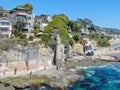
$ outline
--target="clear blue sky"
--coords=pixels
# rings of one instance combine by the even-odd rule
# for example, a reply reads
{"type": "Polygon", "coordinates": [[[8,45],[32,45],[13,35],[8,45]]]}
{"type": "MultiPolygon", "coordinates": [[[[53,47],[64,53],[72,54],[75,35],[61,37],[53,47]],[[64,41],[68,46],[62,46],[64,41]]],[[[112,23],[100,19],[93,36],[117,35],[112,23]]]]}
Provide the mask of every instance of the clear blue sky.
{"type": "Polygon", "coordinates": [[[33,13],[37,15],[44,14],[51,15],[64,13],[67,16],[72,20],[76,20],[78,18],[88,18],[92,20],[94,24],[100,26],[105,27],[116,28],[120,29],[120,0],[0,0],[0,6],[2,6],[5,8],[3,9],[9,10],[14,8],[19,5],[23,4],[28,3],[32,4],[34,9],[33,8],[33,13]]]}

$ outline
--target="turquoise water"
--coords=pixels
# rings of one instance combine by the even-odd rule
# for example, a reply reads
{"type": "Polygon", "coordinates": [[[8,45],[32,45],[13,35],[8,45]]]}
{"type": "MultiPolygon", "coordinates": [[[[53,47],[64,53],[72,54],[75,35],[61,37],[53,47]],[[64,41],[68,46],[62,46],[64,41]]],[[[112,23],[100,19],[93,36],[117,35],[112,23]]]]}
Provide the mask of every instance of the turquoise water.
{"type": "Polygon", "coordinates": [[[118,63],[116,64],[108,65],[99,67],[95,67],[87,68],[85,70],[85,75],[77,82],[76,83],[69,86],[68,90],[120,90],[120,63],[118,63]]]}

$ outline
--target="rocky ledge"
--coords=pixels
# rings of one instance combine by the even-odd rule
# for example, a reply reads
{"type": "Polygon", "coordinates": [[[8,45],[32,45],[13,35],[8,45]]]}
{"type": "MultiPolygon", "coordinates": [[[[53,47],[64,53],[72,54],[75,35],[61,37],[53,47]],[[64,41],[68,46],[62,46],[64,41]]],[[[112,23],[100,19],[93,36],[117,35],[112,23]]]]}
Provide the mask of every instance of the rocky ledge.
{"type": "Polygon", "coordinates": [[[48,69],[44,71],[37,71],[39,72],[35,73],[30,77],[23,76],[17,77],[10,77],[5,79],[1,79],[0,82],[0,88],[2,88],[2,90],[14,90],[18,89],[31,88],[38,88],[42,86],[46,86],[47,87],[52,88],[52,90],[66,90],[66,89],[70,84],[75,83],[78,79],[79,81],[79,79],[81,75],[75,73],[68,70],[68,71],[64,69],[58,70],[54,70],[48,69]],[[49,73],[46,73],[47,71],[49,73]],[[44,73],[42,72],[46,72],[44,73]],[[43,74],[40,74],[41,73],[43,74]],[[7,89],[8,88],[10,89],[7,89]]]}
{"type": "Polygon", "coordinates": [[[52,89],[59,90],[66,90],[66,89],[70,84],[74,83],[78,80],[79,80],[80,77],[81,76],[73,73],[69,74],[63,74],[65,75],[58,77],[60,78],[56,78],[54,82],[50,82],[50,87],[51,85],[52,89]]]}

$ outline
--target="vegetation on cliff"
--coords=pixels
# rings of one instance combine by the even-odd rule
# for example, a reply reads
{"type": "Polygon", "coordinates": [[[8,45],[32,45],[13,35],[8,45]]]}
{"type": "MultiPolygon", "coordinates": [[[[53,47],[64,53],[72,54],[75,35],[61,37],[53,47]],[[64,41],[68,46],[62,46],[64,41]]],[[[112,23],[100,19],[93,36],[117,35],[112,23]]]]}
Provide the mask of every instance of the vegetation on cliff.
{"type": "Polygon", "coordinates": [[[69,21],[69,19],[67,18],[68,17],[62,14],[57,15],[53,16],[53,18],[51,22],[46,26],[44,31],[45,35],[43,35],[42,39],[45,43],[49,41],[51,38],[51,31],[54,30],[54,26],[57,26],[58,27],[60,31],[60,35],[62,42],[63,42],[67,40],[69,36],[68,37],[68,32],[66,28],[67,25],[69,21]]]}
{"type": "Polygon", "coordinates": [[[16,9],[22,8],[23,9],[27,12],[25,13],[31,14],[33,9],[33,6],[31,4],[27,3],[23,5],[19,5],[15,8],[10,11],[11,13],[16,12],[16,9]]]}

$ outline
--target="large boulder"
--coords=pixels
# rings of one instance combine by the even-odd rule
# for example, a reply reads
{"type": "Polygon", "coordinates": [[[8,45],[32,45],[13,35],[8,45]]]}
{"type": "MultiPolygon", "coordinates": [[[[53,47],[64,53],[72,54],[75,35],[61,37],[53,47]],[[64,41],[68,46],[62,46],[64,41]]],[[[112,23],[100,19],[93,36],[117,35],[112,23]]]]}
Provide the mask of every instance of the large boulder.
{"type": "Polygon", "coordinates": [[[79,44],[81,43],[76,43],[78,44],[75,44],[72,51],[79,54],[84,54],[83,49],[83,45],[79,44]]]}

